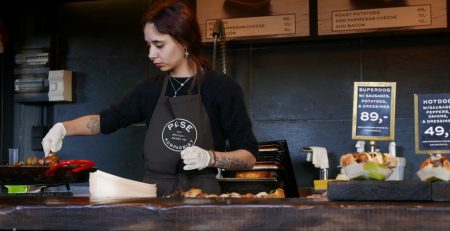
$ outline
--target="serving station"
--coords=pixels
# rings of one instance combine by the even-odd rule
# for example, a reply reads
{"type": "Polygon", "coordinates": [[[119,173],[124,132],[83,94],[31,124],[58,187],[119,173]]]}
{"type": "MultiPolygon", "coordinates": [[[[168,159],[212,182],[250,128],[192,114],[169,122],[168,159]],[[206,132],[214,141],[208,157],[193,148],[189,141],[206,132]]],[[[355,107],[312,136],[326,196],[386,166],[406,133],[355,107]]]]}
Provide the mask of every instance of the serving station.
{"type": "Polygon", "coordinates": [[[390,230],[398,228],[405,230],[448,230],[448,224],[450,220],[450,202],[444,202],[340,202],[332,202],[325,199],[309,199],[297,198],[275,199],[212,198],[161,198],[109,200],[91,200],[87,197],[0,197],[0,225],[1,229],[34,230],[83,230],[87,229],[116,230],[147,230],[151,229],[164,230],[297,230],[301,229],[314,230],[390,230]]]}

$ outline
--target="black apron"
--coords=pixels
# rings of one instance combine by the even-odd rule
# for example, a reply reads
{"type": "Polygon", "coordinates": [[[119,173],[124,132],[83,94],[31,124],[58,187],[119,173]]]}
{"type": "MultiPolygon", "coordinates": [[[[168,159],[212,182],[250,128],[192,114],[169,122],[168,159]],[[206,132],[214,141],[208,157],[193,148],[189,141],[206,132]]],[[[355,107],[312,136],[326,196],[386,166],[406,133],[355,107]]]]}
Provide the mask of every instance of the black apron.
{"type": "Polygon", "coordinates": [[[200,188],[203,192],[220,194],[220,187],[215,177],[217,170],[216,168],[206,168],[202,170],[183,170],[184,163],[179,153],[187,147],[195,145],[207,150],[213,149],[214,145],[209,118],[201,99],[200,93],[200,85],[198,88],[198,94],[173,97],[169,97],[165,96],[168,83],[168,75],[164,80],[162,89],[156,106],[150,121],[144,144],[144,150],[145,172],[144,182],[148,183],[157,184],[157,196],[164,196],[176,193],[180,191],[186,191],[191,188],[200,188]]]}

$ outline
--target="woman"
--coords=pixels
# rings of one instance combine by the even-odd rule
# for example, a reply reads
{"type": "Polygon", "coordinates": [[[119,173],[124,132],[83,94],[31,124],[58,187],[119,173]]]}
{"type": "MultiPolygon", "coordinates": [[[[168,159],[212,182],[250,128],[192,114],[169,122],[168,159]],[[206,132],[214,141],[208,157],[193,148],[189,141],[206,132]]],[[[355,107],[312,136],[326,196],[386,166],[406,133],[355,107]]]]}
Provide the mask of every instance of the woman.
{"type": "Polygon", "coordinates": [[[218,168],[233,170],[251,169],[255,163],[255,155],[257,151],[257,143],[251,129],[251,123],[246,111],[241,89],[238,84],[229,77],[207,70],[206,63],[199,55],[202,44],[200,30],[194,15],[186,5],[179,2],[174,1],[161,3],[151,8],[144,16],[144,36],[149,49],[149,58],[164,74],[143,80],[122,99],[97,115],[84,116],[73,120],[55,124],[42,141],[43,148],[46,155],[51,151],[56,152],[62,148],[62,140],[65,136],[78,135],[94,135],[101,132],[107,134],[141,121],[145,120],[148,128],[144,143],[145,183],[157,183],[157,196],[164,196],[181,190],[185,191],[191,188],[200,188],[207,193],[220,193],[220,188],[215,176],[218,168]],[[226,139],[229,143],[229,150],[225,151],[226,139]]]}

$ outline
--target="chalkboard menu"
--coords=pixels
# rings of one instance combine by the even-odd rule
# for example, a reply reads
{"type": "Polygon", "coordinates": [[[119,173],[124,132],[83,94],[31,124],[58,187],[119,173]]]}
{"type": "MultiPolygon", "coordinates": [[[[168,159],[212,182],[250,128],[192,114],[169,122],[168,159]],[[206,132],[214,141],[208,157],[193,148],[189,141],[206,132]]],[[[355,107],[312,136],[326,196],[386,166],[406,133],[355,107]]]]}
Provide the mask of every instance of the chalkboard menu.
{"type": "Polygon", "coordinates": [[[450,153],[450,93],[444,93],[440,94],[414,94],[415,118],[415,139],[416,153],[423,154],[443,154],[450,153]]]}
{"type": "Polygon", "coordinates": [[[353,114],[352,139],[357,140],[387,140],[389,141],[394,140],[395,116],[396,83],[390,82],[354,82],[353,114]]]}

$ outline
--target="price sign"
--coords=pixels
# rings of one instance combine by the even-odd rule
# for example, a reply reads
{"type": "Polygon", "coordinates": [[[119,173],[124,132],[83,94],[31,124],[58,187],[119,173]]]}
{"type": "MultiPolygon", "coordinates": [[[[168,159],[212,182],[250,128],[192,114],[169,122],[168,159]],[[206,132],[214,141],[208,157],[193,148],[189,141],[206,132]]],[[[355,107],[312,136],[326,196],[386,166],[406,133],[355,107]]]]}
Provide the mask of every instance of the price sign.
{"type": "Polygon", "coordinates": [[[450,153],[450,93],[445,93],[441,94],[414,94],[415,110],[415,141],[416,153],[423,154],[437,154],[450,153]]]}
{"type": "Polygon", "coordinates": [[[354,85],[353,120],[352,131],[352,138],[356,140],[394,140],[395,116],[395,107],[396,83],[386,82],[355,82],[354,85]]]}

